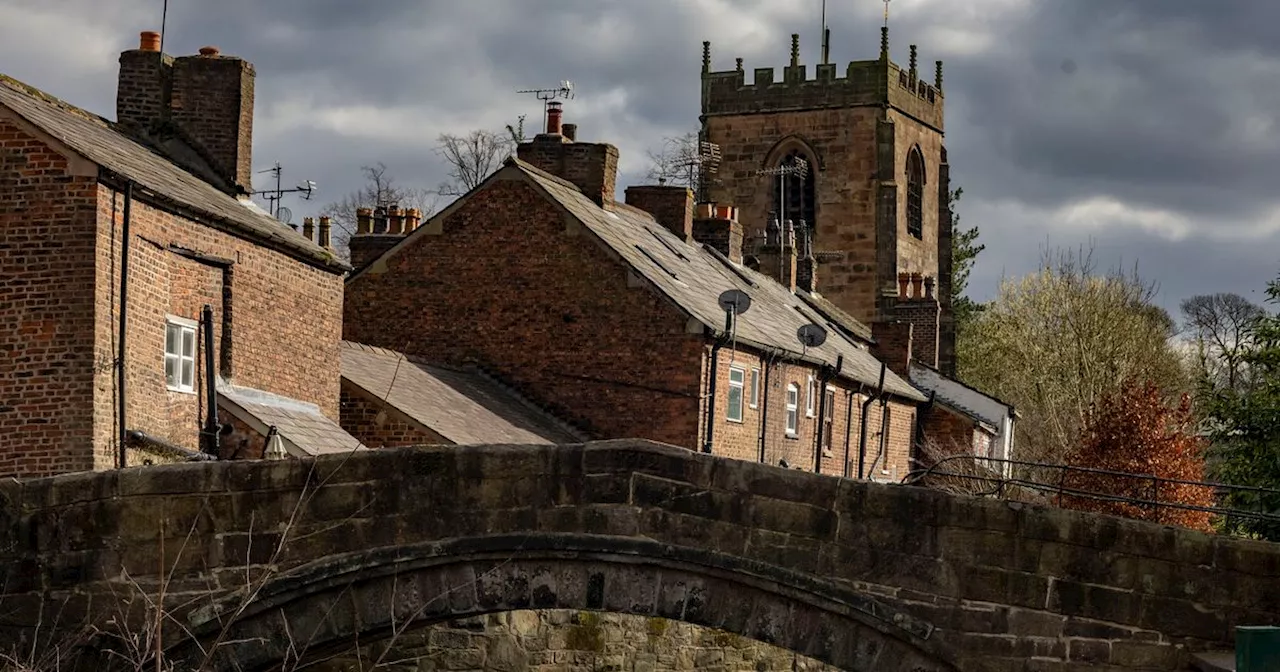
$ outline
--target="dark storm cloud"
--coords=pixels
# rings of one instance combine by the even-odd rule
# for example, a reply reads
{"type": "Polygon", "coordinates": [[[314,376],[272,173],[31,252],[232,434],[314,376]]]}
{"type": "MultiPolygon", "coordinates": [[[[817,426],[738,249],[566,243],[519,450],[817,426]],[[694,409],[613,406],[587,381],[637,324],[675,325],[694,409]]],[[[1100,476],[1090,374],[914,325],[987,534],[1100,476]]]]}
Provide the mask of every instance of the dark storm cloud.
{"type": "MultiPolygon", "coordinates": [[[[1280,43],[1270,33],[1280,20],[1280,4],[1261,0],[967,0],[894,0],[891,26],[893,58],[905,63],[908,43],[919,43],[922,71],[931,79],[934,58],[946,59],[947,144],[966,224],[978,224],[988,245],[971,280],[978,298],[991,297],[999,276],[1034,270],[1041,246],[1094,241],[1107,262],[1135,259],[1164,286],[1166,306],[1196,291],[1249,291],[1273,276],[1279,211],[1270,169],[1280,158],[1276,113],[1280,103],[1280,43]]],[[[622,149],[623,185],[643,177],[646,150],[697,126],[701,41],[712,40],[714,69],[729,69],[740,55],[746,68],[785,66],[792,31],[802,34],[802,61],[816,61],[819,0],[472,0],[468,2],[433,0],[224,0],[218,3],[171,0],[166,50],[181,54],[210,43],[255,62],[258,75],[255,157],[259,170],[281,160],[288,180],[315,179],[323,189],[312,204],[291,204],[299,216],[360,184],[360,166],[384,161],[404,185],[433,187],[445,174],[433,147],[437,134],[483,127],[498,130],[524,113],[529,133],[541,122],[538,101],[515,90],[574,80],[579,96],[565,108],[585,139],[612,141],[622,149]]],[[[0,69],[109,116],[113,114],[116,53],[136,44],[138,30],[158,27],[160,0],[5,0],[0,3],[0,69]],[[74,38],[53,44],[46,37],[53,29],[74,38]]],[[[882,2],[828,3],[836,62],[877,55],[882,2]]]]}

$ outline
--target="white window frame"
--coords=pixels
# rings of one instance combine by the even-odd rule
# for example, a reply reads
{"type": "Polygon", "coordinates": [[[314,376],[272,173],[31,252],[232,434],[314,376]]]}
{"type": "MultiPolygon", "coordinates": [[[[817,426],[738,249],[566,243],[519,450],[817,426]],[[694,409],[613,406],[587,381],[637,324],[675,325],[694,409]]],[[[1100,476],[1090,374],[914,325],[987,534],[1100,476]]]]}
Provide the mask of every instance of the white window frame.
{"type": "Polygon", "coordinates": [[[728,384],[729,392],[726,404],[726,419],[731,422],[743,423],[743,410],[745,399],[745,389],[746,369],[732,365],[729,369],[729,380],[728,384]],[[737,396],[736,418],[733,399],[734,390],[737,390],[737,396]],[[737,381],[733,380],[736,373],[738,377],[737,381]]]}
{"type": "Polygon", "coordinates": [[[752,368],[750,372],[750,390],[748,406],[753,409],[757,408],[759,404],[760,386],[760,378],[761,370],[758,368],[752,368]]]}
{"type": "Polygon", "coordinates": [[[821,432],[821,443],[824,456],[831,456],[834,443],[834,421],[836,401],[836,388],[828,385],[825,390],[823,401],[825,407],[824,414],[824,426],[819,428],[819,432],[821,432]]]}
{"type": "Polygon", "coordinates": [[[809,375],[807,380],[806,399],[806,416],[810,418],[814,417],[816,408],[815,399],[817,396],[817,387],[814,375],[809,375]]]}
{"type": "Polygon", "coordinates": [[[798,435],[798,424],[799,388],[796,383],[789,383],[787,389],[785,425],[785,431],[787,436],[794,437],[798,435]]]}
{"type": "Polygon", "coordinates": [[[173,315],[166,315],[163,354],[166,388],[171,391],[190,394],[195,394],[196,388],[197,369],[196,365],[199,348],[198,337],[199,325],[197,321],[173,315]],[[174,353],[169,351],[169,336],[171,331],[177,333],[177,349],[174,353]],[[170,381],[168,373],[171,360],[175,364],[178,379],[176,385],[170,381]],[[190,333],[190,352],[187,352],[185,336],[190,333]],[[189,380],[185,380],[184,372],[190,372],[189,380]]]}

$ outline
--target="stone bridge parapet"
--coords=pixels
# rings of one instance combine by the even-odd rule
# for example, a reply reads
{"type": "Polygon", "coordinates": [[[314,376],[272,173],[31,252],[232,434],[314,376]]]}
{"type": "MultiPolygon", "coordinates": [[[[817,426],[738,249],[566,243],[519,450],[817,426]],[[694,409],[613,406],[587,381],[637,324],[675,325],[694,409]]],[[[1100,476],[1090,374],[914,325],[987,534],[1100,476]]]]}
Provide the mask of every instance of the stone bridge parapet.
{"type": "MultiPolygon", "coordinates": [[[[156,602],[166,606],[160,627],[165,655],[182,669],[275,670],[443,620],[520,609],[595,610],[678,619],[771,643],[851,671],[1185,669],[1188,651],[1229,647],[1235,625],[1275,624],[1280,614],[1280,547],[1109,517],[789,471],[642,441],[615,441],[561,446],[488,446],[397,449],[303,460],[182,464],[0,483],[0,562],[7,568],[0,604],[0,651],[21,643],[25,651],[71,641],[82,626],[153,629],[156,602]]],[[[85,664],[104,643],[99,634],[79,655],[85,664]]]]}

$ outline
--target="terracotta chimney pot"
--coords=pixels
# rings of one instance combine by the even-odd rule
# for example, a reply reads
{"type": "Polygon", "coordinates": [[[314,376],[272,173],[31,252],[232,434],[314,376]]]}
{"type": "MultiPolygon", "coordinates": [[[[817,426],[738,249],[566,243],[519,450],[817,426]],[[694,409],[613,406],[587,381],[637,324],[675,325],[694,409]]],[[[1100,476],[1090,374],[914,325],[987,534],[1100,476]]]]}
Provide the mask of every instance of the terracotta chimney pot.
{"type": "Polygon", "coordinates": [[[160,33],[153,31],[142,31],[140,35],[140,43],[139,50],[143,51],[156,52],[160,51],[160,41],[161,37],[160,33]]]}
{"type": "Polygon", "coordinates": [[[214,57],[219,55],[220,51],[218,47],[214,46],[204,46],[199,49],[199,54],[204,57],[214,57]]]}

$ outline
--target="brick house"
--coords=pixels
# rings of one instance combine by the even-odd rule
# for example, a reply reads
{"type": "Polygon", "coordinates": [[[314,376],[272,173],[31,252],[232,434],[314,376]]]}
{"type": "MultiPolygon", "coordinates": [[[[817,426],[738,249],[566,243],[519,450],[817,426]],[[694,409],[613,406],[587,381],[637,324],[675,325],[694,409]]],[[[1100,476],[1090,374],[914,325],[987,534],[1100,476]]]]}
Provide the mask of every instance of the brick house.
{"type": "Polygon", "coordinates": [[[795,286],[796,247],[782,240],[777,258],[790,269],[788,284],[744,265],[741,228],[734,208],[695,203],[692,192],[682,187],[632,187],[623,204],[614,200],[618,155],[612,144],[577,142],[575,126],[561,124],[561,110],[553,104],[546,129],[478,187],[419,225],[361,225],[352,242],[352,263],[358,269],[346,282],[344,338],[393,350],[445,367],[478,366],[594,438],[643,437],[733,457],[830,473],[896,478],[908,471],[917,406],[925,396],[871,355],[869,330],[842,327],[823,311],[833,305],[795,286]],[[730,289],[749,297],[750,307],[740,314],[726,313],[719,300],[730,289]],[[826,339],[806,346],[797,334],[806,325],[826,339]]]}
{"type": "MultiPolygon", "coordinates": [[[[978,457],[1005,460],[1013,459],[1016,421],[1019,415],[1013,406],[963,383],[944,376],[936,369],[913,362],[909,368],[909,380],[930,399],[920,410],[922,434],[936,445],[928,448],[938,450],[939,456],[961,453],[968,453],[978,457]]],[[[996,463],[994,468],[1008,475],[1011,471],[1009,463],[996,463]]]]}
{"type": "Polygon", "coordinates": [[[160,53],[156,33],[143,33],[140,48],[121,53],[115,122],[75,107],[21,82],[0,75],[0,384],[0,475],[32,476],[114,467],[123,460],[170,459],[220,452],[261,453],[269,443],[286,452],[325,451],[297,430],[321,428],[333,439],[356,445],[336,424],[339,399],[339,347],[345,265],[330,251],[274,220],[250,202],[254,68],[248,63],[206,47],[197,55],[176,58],[160,53]],[[211,395],[222,413],[211,412],[211,395]],[[143,451],[133,458],[126,445],[143,451]]]}

